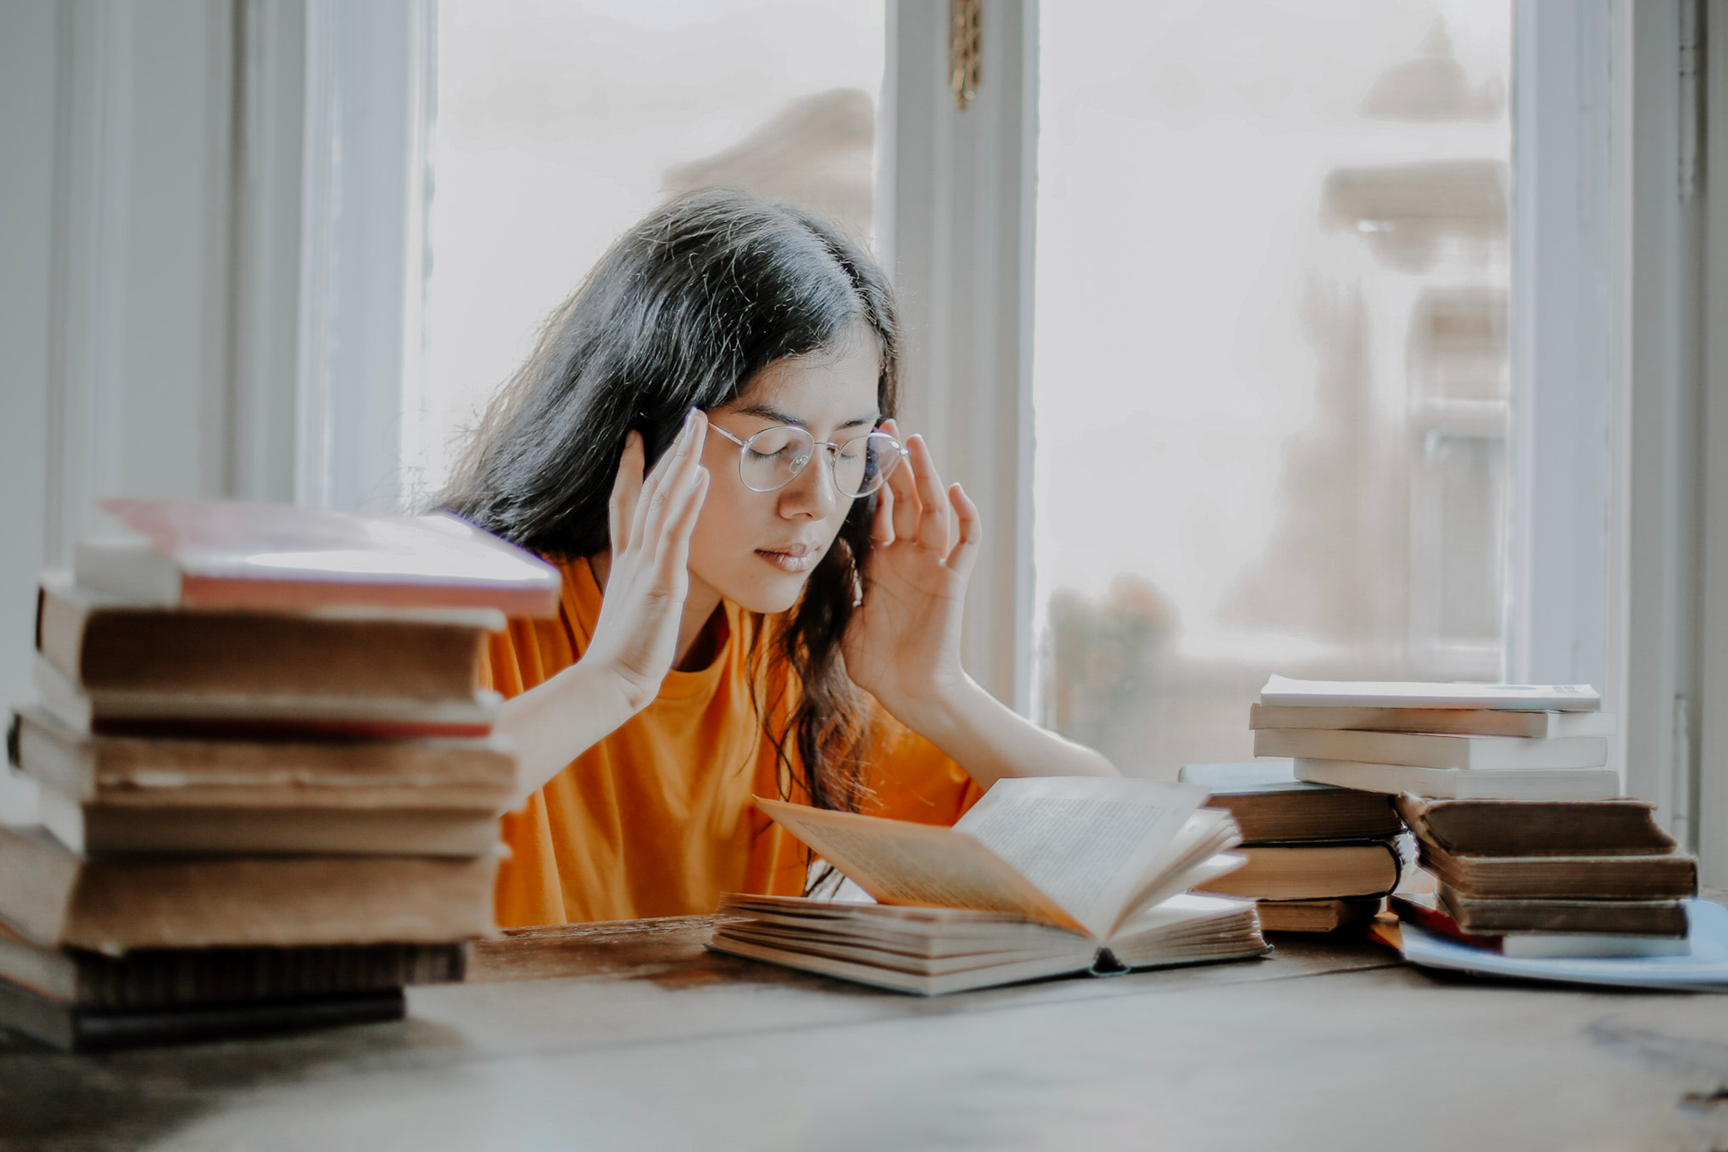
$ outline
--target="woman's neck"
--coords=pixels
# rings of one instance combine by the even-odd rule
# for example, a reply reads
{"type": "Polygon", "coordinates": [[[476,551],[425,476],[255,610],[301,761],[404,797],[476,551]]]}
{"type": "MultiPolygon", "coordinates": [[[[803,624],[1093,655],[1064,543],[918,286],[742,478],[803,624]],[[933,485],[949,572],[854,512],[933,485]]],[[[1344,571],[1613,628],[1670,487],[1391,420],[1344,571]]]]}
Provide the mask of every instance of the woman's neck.
{"type": "MultiPolygon", "coordinates": [[[[728,638],[725,617],[721,611],[722,597],[708,585],[692,575],[682,614],[676,651],[672,667],[679,671],[697,671],[710,665],[728,638]]],[[[597,583],[604,595],[610,571],[611,557],[609,550],[588,558],[589,565],[597,583]]]]}

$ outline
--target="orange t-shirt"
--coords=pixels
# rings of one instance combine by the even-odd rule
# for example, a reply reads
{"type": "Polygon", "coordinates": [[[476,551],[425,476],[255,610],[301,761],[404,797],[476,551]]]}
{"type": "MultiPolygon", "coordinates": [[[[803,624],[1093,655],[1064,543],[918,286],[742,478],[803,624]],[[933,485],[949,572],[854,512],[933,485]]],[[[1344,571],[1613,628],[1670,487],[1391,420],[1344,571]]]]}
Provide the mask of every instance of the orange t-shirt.
{"type": "MultiPolygon", "coordinates": [[[[500,869],[496,893],[497,922],[505,927],[713,912],[722,892],[797,894],[804,890],[808,858],[802,845],[752,806],[753,796],[778,797],[777,757],[753,706],[750,652],[757,618],[726,602],[728,638],[709,668],[668,673],[656,701],[561,770],[519,810],[503,817],[503,835],[511,853],[500,869]]],[[[981,792],[950,758],[880,710],[876,713],[876,746],[864,779],[871,792],[864,809],[872,814],[927,823],[953,824],[981,792]]],[[[580,559],[564,564],[560,615],[554,620],[515,620],[489,643],[486,675],[492,688],[509,697],[533,688],[577,661],[593,634],[602,595],[587,562],[580,559]]],[[[764,702],[785,698],[778,685],[764,684],[764,702]]]]}

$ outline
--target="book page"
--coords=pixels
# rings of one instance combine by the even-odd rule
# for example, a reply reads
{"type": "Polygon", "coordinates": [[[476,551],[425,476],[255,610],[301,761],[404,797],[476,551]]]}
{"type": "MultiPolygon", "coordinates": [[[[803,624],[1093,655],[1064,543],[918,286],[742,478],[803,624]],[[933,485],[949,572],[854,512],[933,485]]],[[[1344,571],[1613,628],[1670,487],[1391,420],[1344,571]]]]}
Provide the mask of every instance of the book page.
{"type": "Polygon", "coordinates": [[[1206,790],[1194,786],[1093,776],[1001,779],[954,827],[976,838],[1054,900],[1095,936],[1107,936],[1136,892],[1145,887],[1165,849],[1207,797],[1206,790]]]}
{"type": "Polygon", "coordinates": [[[756,803],[762,810],[880,902],[1001,912],[1080,931],[1082,923],[975,838],[954,829],[823,810],[758,797],[756,803]]]}

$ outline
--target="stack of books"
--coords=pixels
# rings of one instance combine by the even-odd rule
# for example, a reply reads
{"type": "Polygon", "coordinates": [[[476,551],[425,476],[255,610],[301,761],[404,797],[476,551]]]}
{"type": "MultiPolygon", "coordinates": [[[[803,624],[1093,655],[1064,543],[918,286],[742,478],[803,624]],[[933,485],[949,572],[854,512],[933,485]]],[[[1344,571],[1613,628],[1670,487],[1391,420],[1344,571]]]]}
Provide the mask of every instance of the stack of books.
{"type": "Polygon", "coordinates": [[[1211,794],[1210,805],[1230,812],[1244,840],[1234,851],[1248,858],[1243,868],[1201,885],[1205,891],[1255,899],[1262,928],[1268,931],[1326,932],[1367,920],[1380,910],[1383,896],[1400,882],[1405,855],[1397,838],[1403,829],[1391,796],[1296,780],[1289,760],[1231,764],[1202,764],[1182,767],[1179,780],[1206,788],[1211,794]]]}
{"type": "Polygon", "coordinates": [[[1404,796],[1397,798],[1399,811],[1419,841],[1421,862],[1437,879],[1436,893],[1393,896],[1392,909],[1403,921],[1452,940],[1511,957],[1645,957],[1687,954],[1688,920],[1684,901],[1696,894],[1697,866],[1655,822],[1653,804],[1631,799],[1583,801],[1449,800],[1404,796]]]}
{"type": "Polygon", "coordinates": [[[1390,794],[1407,792],[1432,798],[1603,799],[1620,795],[1618,774],[1605,766],[1615,718],[1599,711],[1599,696],[1587,686],[1549,686],[1301,681],[1272,676],[1251,711],[1255,756],[1293,758],[1296,779],[1390,794]]]}
{"type": "Polygon", "coordinates": [[[127,541],[80,546],[73,577],[45,576],[39,591],[34,672],[40,702],[17,709],[8,742],[11,761],[39,785],[39,826],[0,828],[0,1022],[65,1048],[89,1048],[401,1016],[404,984],[461,978],[462,941],[490,930],[499,812],[514,795],[515,757],[490,735],[497,697],[477,689],[483,639],[511,614],[548,615],[557,608],[558,576],[549,566],[452,518],[366,516],[234,503],[110,501],[103,508],[138,534],[127,541]]]}

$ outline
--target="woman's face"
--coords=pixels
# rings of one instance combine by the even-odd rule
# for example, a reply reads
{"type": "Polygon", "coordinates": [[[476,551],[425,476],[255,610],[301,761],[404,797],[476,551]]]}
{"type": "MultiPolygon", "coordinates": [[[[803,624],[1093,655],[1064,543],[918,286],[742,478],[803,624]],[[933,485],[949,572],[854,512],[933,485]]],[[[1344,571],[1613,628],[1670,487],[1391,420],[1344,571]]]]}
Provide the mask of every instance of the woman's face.
{"type": "Polygon", "coordinates": [[[858,324],[829,349],[772,363],[758,373],[736,400],[708,413],[710,422],[742,440],[776,425],[795,425],[809,432],[818,443],[814,458],[786,486],[770,492],[755,492],[742,483],[739,446],[716,432],[707,432],[703,463],[711,475],[710,486],[690,543],[691,599],[706,589],[752,612],[784,612],[795,603],[809,575],[832,544],[854,500],[841,496],[831,476],[831,453],[820,445],[828,441],[839,444],[872,431],[878,419],[877,390],[881,362],[874,337],[858,324]]]}

